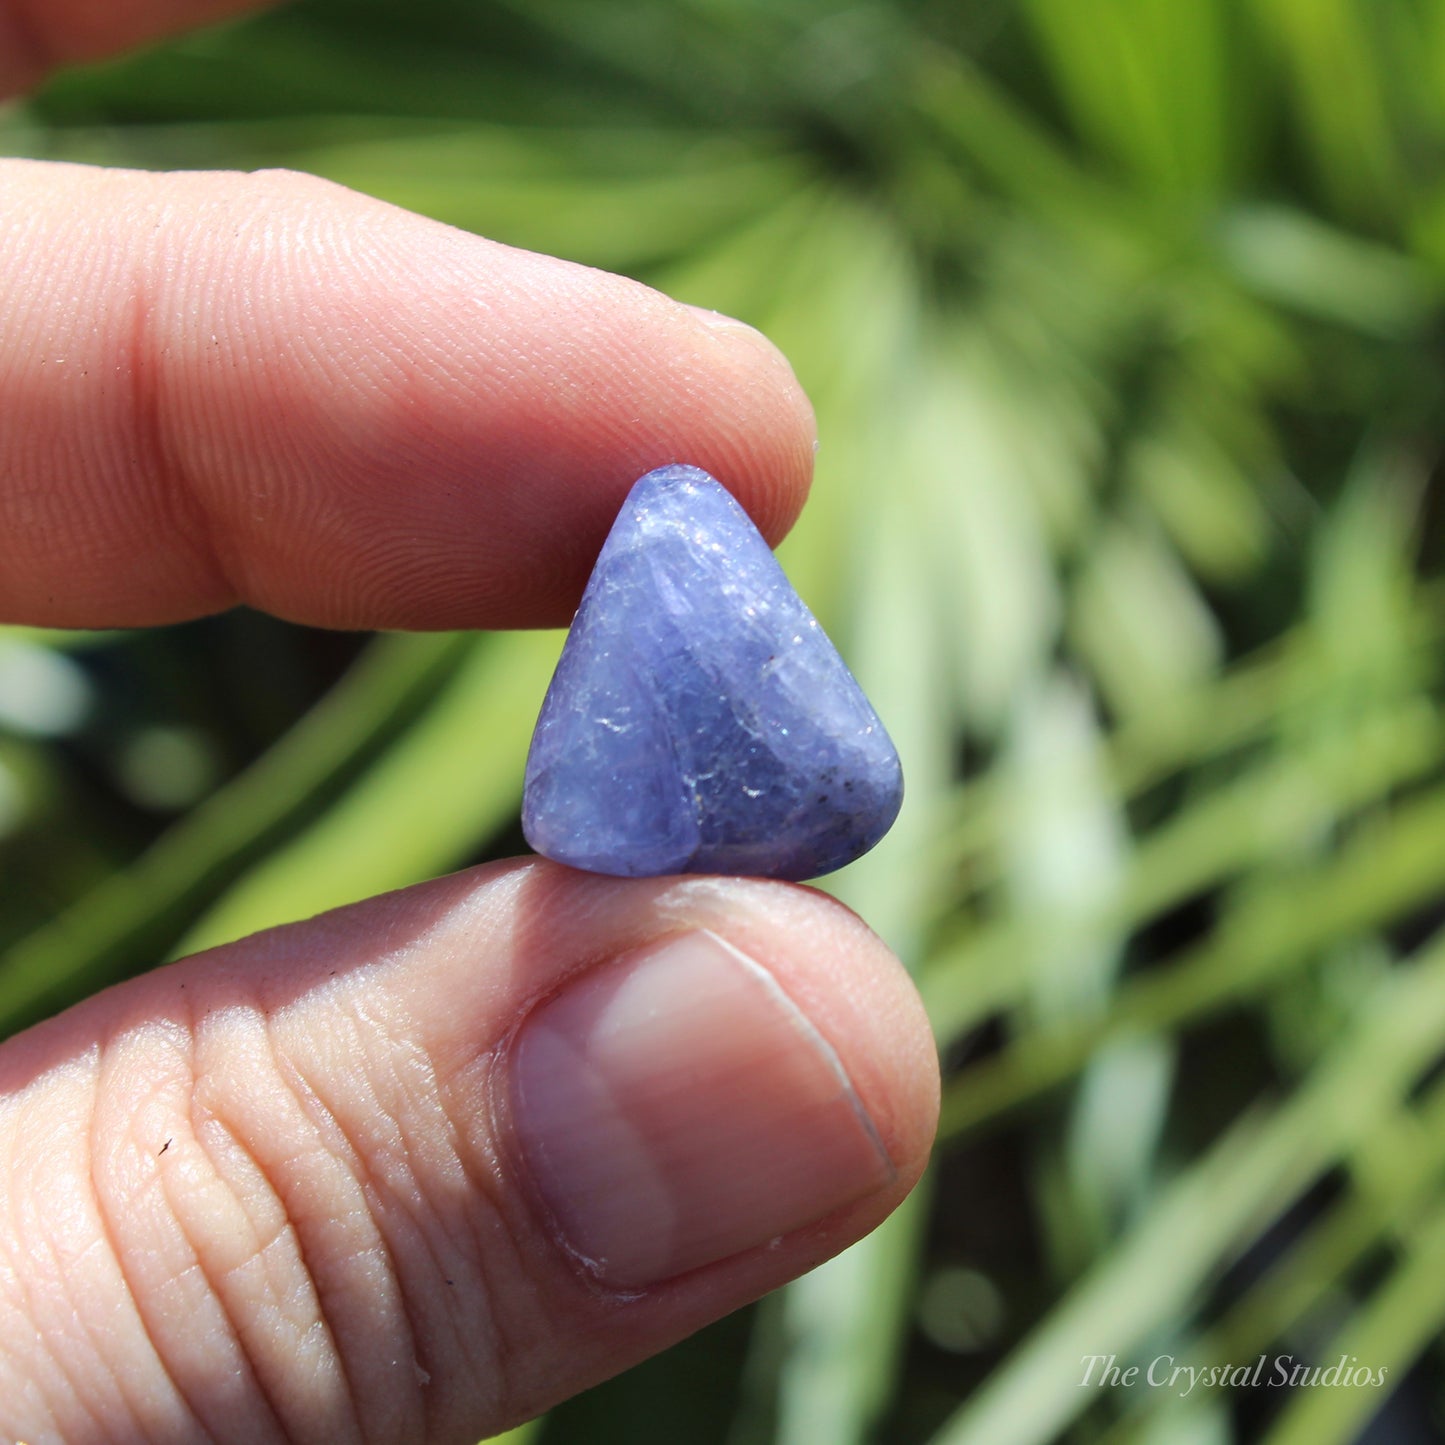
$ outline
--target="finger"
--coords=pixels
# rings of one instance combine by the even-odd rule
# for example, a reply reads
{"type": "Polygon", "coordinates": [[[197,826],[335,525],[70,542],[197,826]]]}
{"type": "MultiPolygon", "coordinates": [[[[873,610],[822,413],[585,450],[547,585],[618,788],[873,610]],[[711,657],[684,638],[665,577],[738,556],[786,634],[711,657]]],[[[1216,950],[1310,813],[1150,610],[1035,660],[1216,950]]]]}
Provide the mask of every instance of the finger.
{"type": "Polygon", "coordinates": [[[0,1110],[0,1176],[10,1181],[0,1214],[0,1438],[88,1438],[86,1421],[106,1420],[107,1438],[341,1441],[468,1441],[522,1419],[656,1351],[831,1255],[877,1224],[906,1194],[923,1166],[937,1112],[937,1063],[917,998],[895,961],[852,915],[813,890],[733,878],[612,881],[533,861],[455,876],[244,941],[103,994],[0,1051],[11,1089],[0,1110]]]}
{"type": "Polygon", "coordinates": [[[4,0],[0,5],[0,97],[15,94],[38,81],[47,71],[64,62],[96,59],[185,28],[215,21],[244,10],[258,8],[263,0],[104,0],[4,0]]]}
{"type": "Polygon", "coordinates": [[[0,533],[6,540],[0,618],[55,625],[138,625],[170,621],[246,602],[292,619],[336,627],[495,627],[565,623],[626,488],[643,472],[669,461],[691,461],[718,475],[775,541],[798,513],[812,472],[812,414],[785,361],[757,332],[678,304],[632,281],[482,240],[309,177],[286,173],[153,175],[15,161],[0,167],[0,533]]]}

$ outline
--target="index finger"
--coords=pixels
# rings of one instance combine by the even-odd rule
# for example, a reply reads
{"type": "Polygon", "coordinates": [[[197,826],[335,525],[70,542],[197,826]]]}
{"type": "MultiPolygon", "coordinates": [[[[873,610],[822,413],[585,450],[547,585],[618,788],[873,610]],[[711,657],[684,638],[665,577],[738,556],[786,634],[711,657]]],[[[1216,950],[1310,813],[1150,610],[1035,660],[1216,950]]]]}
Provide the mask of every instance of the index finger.
{"type": "Polygon", "coordinates": [[[0,619],[61,626],[141,625],[171,621],[245,602],[301,622],[340,627],[432,628],[563,624],[619,503],[635,477],[667,461],[694,462],[720,477],[775,542],[797,516],[812,472],[813,415],[785,360],[760,334],[606,273],[488,242],[313,178],[288,173],[151,175],[35,162],[3,162],[0,181],[0,619]]]}

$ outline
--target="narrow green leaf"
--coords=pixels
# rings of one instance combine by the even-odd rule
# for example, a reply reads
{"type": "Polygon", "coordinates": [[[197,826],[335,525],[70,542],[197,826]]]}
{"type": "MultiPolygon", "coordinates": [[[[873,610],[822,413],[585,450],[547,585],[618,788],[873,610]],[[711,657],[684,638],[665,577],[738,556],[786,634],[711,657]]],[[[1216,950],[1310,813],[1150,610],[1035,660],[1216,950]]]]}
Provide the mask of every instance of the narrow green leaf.
{"type": "Polygon", "coordinates": [[[892,1394],[927,1216],[929,1189],[921,1184],[882,1226],[838,1256],[788,1286],[784,1317],[789,1353],[781,1376],[775,1445],[813,1445],[824,1439],[831,1445],[862,1445],[869,1440],[892,1394]]]}
{"type": "MultiPolygon", "coordinates": [[[[1001,1005],[1024,997],[1030,985],[1028,969],[1018,967],[1062,936],[1072,948],[1085,948],[1093,938],[1140,927],[1157,914],[1268,859],[1286,857],[1350,811],[1439,766],[1445,736],[1431,708],[1418,704],[1396,713],[1384,711],[1364,726],[1322,739],[1319,747],[1288,754],[1242,773],[1234,784],[1218,786],[1139,842],[1115,892],[1096,897],[1088,914],[1075,915],[1065,930],[1047,916],[1009,913],[942,950],[924,971],[921,985],[939,1036],[946,1044],[1001,1005]]],[[[1258,987],[1332,935],[1307,911],[1292,915],[1299,942],[1282,939],[1266,901],[1245,906],[1227,920],[1226,930],[1181,959],[1129,987],[1116,1007],[1131,1008],[1151,994],[1150,1026],[1179,1026],[1195,1010],[1216,1007],[1242,987],[1258,987]]],[[[1374,922],[1428,892],[1433,865],[1428,847],[1437,812],[1428,808],[1421,814],[1402,809],[1399,858],[1409,875],[1378,873],[1374,837],[1290,884],[1290,899],[1323,896],[1334,910],[1344,905],[1339,881],[1351,880],[1348,899],[1365,913],[1362,923],[1374,922]]],[[[1064,1078],[1099,1037],[1095,1025],[1081,1025],[1040,1036],[1026,1035],[1007,1053],[960,1076],[947,1094],[947,1119],[976,1082],[994,1078],[987,1090],[1060,1068],[1064,1078]]]]}
{"type": "Polygon", "coordinates": [[[447,684],[416,723],[314,823],[239,879],[178,945],[181,952],[189,952],[414,882],[460,864],[513,816],[519,803],[526,752],[537,712],[559,650],[559,633],[513,633],[472,638],[447,684]]]}
{"type": "Polygon", "coordinates": [[[148,967],[163,956],[187,924],[243,870],[349,783],[414,717],[458,665],[467,640],[442,634],[416,637],[388,636],[377,639],[335,688],[269,752],[180,821],[131,866],[116,873],[44,927],[10,947],[0,958],[0,1019],[9,1031],[116,979],[148,967]]]}
{"type": "Polygon", "coordinates": [[[1251,0],[1262,27],[1276,39],[1280,62],[1287,68],[1301,120],[1298,130],[1331,200],[1347,214],[1377,225],[1400,217],[1405,193],[1404,157],[1395,132],[1389,102],[1394,80],[1383,61],[1371,4],[1359,0],[1251,0]]]}
{"type": "Polygon", "coordinates": [[[1046,1445],[1090,1402],[1080,1386],[1082,1367],[1088,1356],[1114,1354],[1127,1361],[1154,1330],[1187,1313],[1201,1287],[1321,1172],[1392,1112],[1445,1040],[1445,939],[1437,937],[1418,960],[1374,996],[1369,1012],[1359,1017],[1352,1032],[1286,1103],[1272,1111],[1246,1115],[1209,1152],[1168,1187],[1137,1227],[1047,1317],[935,1437],[932,1445],[1046,1445]]]}
{"type": "Polygon", "coordinates": [[[1305,213],[1276,207],[1252,206],[1235,209],[1220,222],[1219,239],[1226,265],[1258,295],[1308,315],[1387,339],[1412,337],[1426,327],[1440,305],[1439,285],[1422,267],[1395,249],[1358,239],[1305,213]]]}
{"type": "Polygon", "coordinates": [[[1202,945],[1123,988],[1108,1020],[1027,1034],[1000,1053],[963,1072],[945,1089],[940,1134],[945,1137],[976,1127],[1073,1076],[1104,1040],[1133,1033],[1176,1029],[1199,1020],[1233,1000],[1258,992],[1327,942],[1386,921],[1407,908],[1432,898],[1445,884],[1445,792],[1436,791],[1404,805],[1386,823],[1359,836],[1339,856],[1254,898],[1202,945]]]}
{"type": "Polygon", "coordinates": [[[1394,1389],[1400,1385],[1413,1363],[1445,1326],[1445,1298],[1439,1283],[1445,1276],[1445,1207],[1438,1207],[1415,1235],[1395,1269],[1323,1350],[1324,1369],[1344,1367],[1352,1383],[1344,1386],[1323,1385],[1298,1391],[1264,1439],[1263,1445],[1349,1445],[1394,1389]],[[1360,1369],[1370,1375],[1368,1381],[1358,1381],[1360,1369]]]}
{"type": "Polygon", "coordinates": [[[1072,0],[1031,0],[1025,8],[1076,126],[1102,153],[1120,164],[1138,181],[1165,194],[1211,192],[1222,186],[1228,172],[1240,107],[1252,108],[1249,87],[1239,83],[1237,59],[1226,45],[1227,32],[1220,6],[1212,0],[1180,5],[1167,0],[1099,0],[1084,6],[1072,0]]]}

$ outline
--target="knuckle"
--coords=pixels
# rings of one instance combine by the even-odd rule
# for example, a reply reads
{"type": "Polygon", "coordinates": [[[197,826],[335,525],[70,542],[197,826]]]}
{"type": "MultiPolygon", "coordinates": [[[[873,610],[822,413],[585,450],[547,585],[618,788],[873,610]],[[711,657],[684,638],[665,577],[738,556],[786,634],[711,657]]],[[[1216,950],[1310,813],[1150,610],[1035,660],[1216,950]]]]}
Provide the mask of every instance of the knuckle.
{"type": "MultiPolygon", "coordinates": [[[[328,1047],[301,1067],[266,1012],[247,999],[208,1010],[192,1026],[149,1022],[108,1042],[102,1054],[96,1088],[90,1179],[100,1224],[123,1284],[171,1388],[203,1429],[226,1439],[244,1417],[243,1439],[347,1440],[424,1438],[426,1415],[420,1364],[396,1257],[381,1227],[382,1179],[394,1173],[382,1120],[356,1117],[353,1105],[364,1067],[338,1092],[327,1077],[328,1047]]],[[[339,1030],[338,1043],[357,1046],[355,1031],[339,1030]]]]}
{"type": "Polygon", "coordinates": [[[271,1007],[246,996],[200,1008],[172,1007],[114,1032],[75,1071],[59,1125],[53,1095],[36,1117],[10,1128],[0,1112],[0,1162],[21,1169],[0,1229],[32,1274],[29,1297],[16,1301],[6,1287],[9,1263],[0,1251],[0,1340],[40,1305],[36,1356],[0,1361],[0,1435],[9,1401],[26,1410],[22,1382],[67,1419],[126,1419],[138,1437],[268,1441],[422,1440],[516,1417],[545,1323],[530,1287],[526,1241],[514,1234],[483,1125],[457,1117],[457,1099],[402,1021],[372,1011],[339,996],[271,1007]],[[36,1294],[34,1260],[42,1255],[48,1283],[36,1294]]]}

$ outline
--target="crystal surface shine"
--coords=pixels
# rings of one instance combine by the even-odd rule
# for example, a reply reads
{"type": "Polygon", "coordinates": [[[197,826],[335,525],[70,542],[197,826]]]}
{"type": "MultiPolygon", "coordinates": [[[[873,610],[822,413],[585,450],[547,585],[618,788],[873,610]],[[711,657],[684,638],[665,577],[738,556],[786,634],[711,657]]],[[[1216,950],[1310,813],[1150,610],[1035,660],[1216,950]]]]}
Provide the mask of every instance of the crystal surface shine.
{"type": "Polygon", "coordinates": [[[543,705],[528,758],[523,809],[524,834],[536,852],[578,868],[622,877],[704,872],[805,879],[837,869],[871,848],[891,826],[902,800],[902,776],[896,751],[867,699],[746,514],[721,485],[699,468],[676,465],[646,474],[630,492],[597,561],[543,705]]]}

